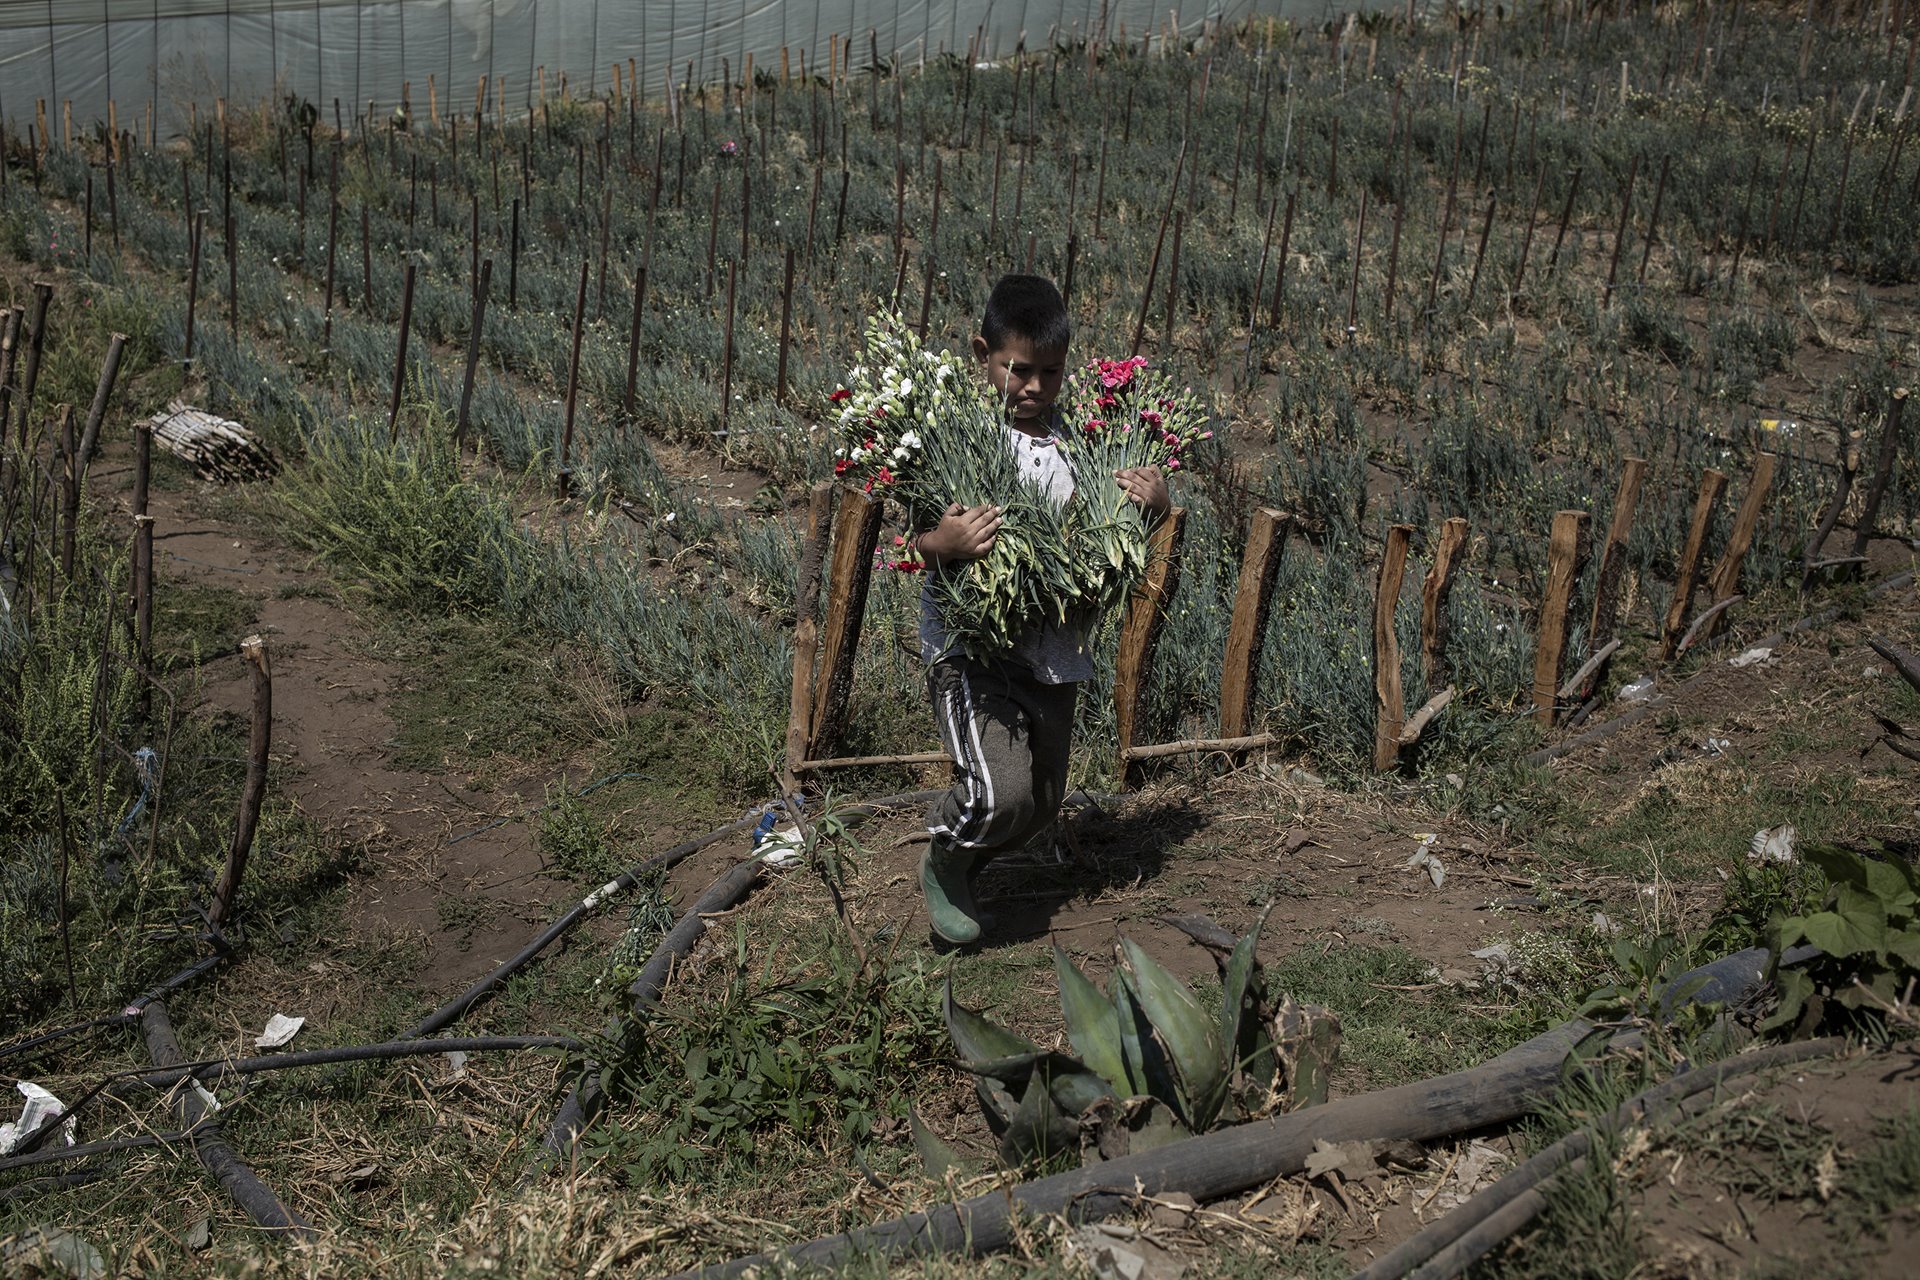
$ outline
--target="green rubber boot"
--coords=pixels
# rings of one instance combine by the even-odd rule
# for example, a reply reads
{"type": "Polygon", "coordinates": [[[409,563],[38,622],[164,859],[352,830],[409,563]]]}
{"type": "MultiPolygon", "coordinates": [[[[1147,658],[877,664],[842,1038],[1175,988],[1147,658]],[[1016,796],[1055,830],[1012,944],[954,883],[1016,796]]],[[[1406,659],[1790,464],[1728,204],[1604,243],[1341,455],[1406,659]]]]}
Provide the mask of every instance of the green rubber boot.
{"type": "Polygon", "coordinates": [[[965,945],[978,940],[981,935],[980,914],[974,900],[967,873],[972,861],[970,855],[934,843],[921,857],[920,878],[932,929],[940,938],[957,945],[965,945]]]}

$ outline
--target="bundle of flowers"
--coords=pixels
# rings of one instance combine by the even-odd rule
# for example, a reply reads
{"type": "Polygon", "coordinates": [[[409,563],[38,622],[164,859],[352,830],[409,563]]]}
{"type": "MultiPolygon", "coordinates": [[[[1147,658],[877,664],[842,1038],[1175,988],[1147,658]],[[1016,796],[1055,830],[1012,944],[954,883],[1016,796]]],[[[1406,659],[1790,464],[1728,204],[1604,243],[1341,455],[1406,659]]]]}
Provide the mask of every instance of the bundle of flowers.
{"type": "Polygon", "coordinates": [[[1148,529],[1144,513],[1125,496],[1113,473],[1134,466],[1180,467],[1180,453],[1204,436],[1205,412],[1194,398],[1140,360],[1096,361],[1071,375],[1060,405],[1069,438],[1062,445],[1074,475],[1075,497],[1062,508],[1019,470],[1004,406],[964,361],[950,353],[926,351],[900,315],[883,312],[869,319],[863,362],[832,397],[841,407],[835,473],[870,494],[899,501],[912,528],[925,531],[938,523],[950,504],[999,506],[1004,519],[989,555],[933,575],[930,585],[950,637],[971,656],[988,657],[1009,651],[1020,635],[1042,624],[1090,620],[1125,601],[1148,567],[1148,529]]]}

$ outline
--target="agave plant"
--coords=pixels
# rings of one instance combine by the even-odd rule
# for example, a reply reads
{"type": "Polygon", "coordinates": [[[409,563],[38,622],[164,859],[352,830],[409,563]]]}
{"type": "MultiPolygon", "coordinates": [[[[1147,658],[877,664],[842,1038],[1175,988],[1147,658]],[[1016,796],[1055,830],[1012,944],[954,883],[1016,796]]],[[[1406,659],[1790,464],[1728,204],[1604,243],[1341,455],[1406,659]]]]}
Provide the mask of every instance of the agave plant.
{"type": "Polygon", "coordinates": [[[1056,946],[1054,956],[1068,1038],[1077,1056],[1045,1049],[956,1002],[949,982],[943,1007],[947,1028],[963,1065],[976,1077],[976,1091],[1007,1163],[1077,1150],[1089,1162],[1146,1150],[1274,1109],[1291,1109],[1325,1100],[1328,1071],[1338,1054],[1339,1022],[1331,1012],[1284,998],[1270,1011],[1255,950],[1264,917],[1237,943],[1210,921],[1172,921],[1216,951],[1224,989],[1218,1009],[1209,1009],[1183,982],[1126,938],[1105,993],[1056,946]]]}

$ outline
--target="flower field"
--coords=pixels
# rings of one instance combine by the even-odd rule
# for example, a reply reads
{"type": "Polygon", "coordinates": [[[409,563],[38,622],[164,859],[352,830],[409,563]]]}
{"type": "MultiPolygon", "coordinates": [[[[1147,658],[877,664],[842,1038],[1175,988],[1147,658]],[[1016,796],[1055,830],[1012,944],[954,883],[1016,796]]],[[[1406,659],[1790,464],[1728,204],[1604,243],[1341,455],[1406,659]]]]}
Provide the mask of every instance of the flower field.
{"type": "MultiPolygon", "coordinates": [[[[326,1044],[389,1042],[588,900],[569,943],[501,976],[451,1033],[572,1042],[245,1077],[220,1088],[224,1133],[313,1234],[302,1244],[262,1236],[180,1150],[202,1113],[116,1084],[83,1115],[81,1140],[127,1141],[88,1165],[0,1163],[0,1248],[113,1188],[92,1243],[123,1269],[658,1275],[860,1225],[1014,1176],[927,1159],[926,1130],[970,1153],[993,1149],[939,1019],[943,978],[1035,1053],[1060,1053],[1060,1014],[1031,971],[1115,972],[1113,952],[1171,914],[1215,914],[1271,973],[1346,1020],[1342,1093],[1420,1078],[1495,1054],[1564,1019],[1663,945],[1694,962],[1763,943],[1769,913],[1813,911],[1827,881],[1743,856],[1754,824],[1910,860],[1912,692],[1868,640],[1916,648],[1910,576],[1920,529],[1920,422],[1903,406],[1920,351],[1920,170],[1913,6],[1678,5],[1364,12],[1332,21],[1030,32],[1026,46],[884,57],[588,97],[546,83],[530,116],[423,108],[420,85],[367,104],[198,102],[184,138],[55,125],[9,98],[0,128],[0,844],[0,1066],[72,1100],[103,1074],[163,1066],[146,1008],[171,999],[182,1039],[211,1059],[262,1053],[237,1030],[335,989],[326,1044]],[[857,825],[848,800],[943,785],[913,637],[924,578],[903,537],[956,499],[1018,488],[954,442],[999,424],[967,348],[992,281],[1011,270],[1055,278],[1076,330],[1063,411],[1081,497],[1065,510],[1027,493],[1021,534],[936,589],[983,649],[1043,618],[1100,617],[1072,764],[1076,816],[1037,870],[1003,874],[1011,940],[955,960],[928,949],[906,877],[912,814],[857,825]],[[801,846],[779,889],[701,909],[713,936],[640,1001],[667,928],[730,869],[716,847],[618,881],[651,852],[763,810],[801,846]],[[176,399],[235,421],[260,444],[244,483],[214,483],[138,429],[176,399]],[[1168,467],[1178,516],[1156,536],[1110,475],[1145,461],[1168,467]],[[1433,922],[1400,915],[1405,834],[1434,831],[1433,922]],[[1519,890],[1544,914],[1491,970],[1479,944],[1519,927],[1475,913],[1519,890]],[[604,1093],[606,1109],[556,1146],[555,1109],[604,1093]],[[253,630],[272,652],[280,718],[257,727],[268,658],[237,643],[253,630]],[[808,818],[774,802],[808,758],[808,818]],[[1735,749],[1751,733],[1752,775],[1708,780],[1735,749]]],[[[1351,1199],[1337,1227],[1190,1229],[1196,1274],[1338,1274],[1367,1260],[1351,1199]]],[[[926,1274],[1087,1274],[1064,1224],[1038,1226],[1007,1261],[933,1260],[926,1274]]],[[[1201,946],[1163,928],[1132,968],[1215,991],[1201,946]]],[[[1550,1237],[1482,1266],[1541,1275],[1586,1226],[1569,1210],[1550,1237]]]]}

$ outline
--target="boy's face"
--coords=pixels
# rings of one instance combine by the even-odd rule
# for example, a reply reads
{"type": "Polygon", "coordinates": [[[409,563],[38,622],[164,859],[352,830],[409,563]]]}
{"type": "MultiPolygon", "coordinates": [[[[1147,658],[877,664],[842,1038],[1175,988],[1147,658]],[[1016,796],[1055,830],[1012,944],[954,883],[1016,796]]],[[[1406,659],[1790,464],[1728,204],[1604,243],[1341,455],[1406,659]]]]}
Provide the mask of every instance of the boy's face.
{"type": "Polygon", "coordinates": [[[997,348],[991,348],[983,337],[975,335],[972,346],[987,380],[998,394],[1015,423],[1037,423],[1049,413],[1061,389],[1066,369],[1067,351],[1063,348],[1040,348],[1024,337],[1008,335],[997,348]]]}

